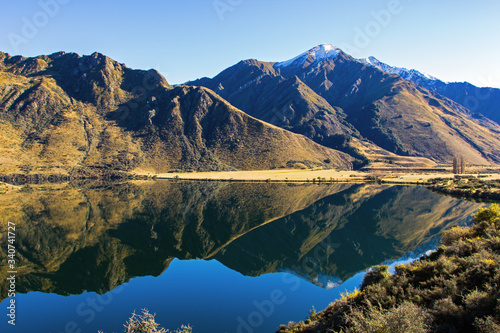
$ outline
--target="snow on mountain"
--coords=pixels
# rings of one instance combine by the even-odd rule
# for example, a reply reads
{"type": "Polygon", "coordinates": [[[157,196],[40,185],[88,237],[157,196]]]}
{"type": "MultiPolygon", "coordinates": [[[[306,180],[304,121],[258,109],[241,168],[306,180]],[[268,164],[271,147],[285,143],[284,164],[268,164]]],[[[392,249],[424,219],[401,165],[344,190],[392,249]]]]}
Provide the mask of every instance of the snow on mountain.
{"type": "Polygon", "coordinates": [[[291,66],[303,66],[308,59],[312,63],[318,62],[329,59],[333,59],[337,57],[342,51],[338,48],[332,45],[328,44],[322,44],[313,48],[308,51],[303,53],[296,57],[286,61],[276,63],[274,68],[281,68],[291,66]]]}
{"type": "MultiPolygon", "coordinates": [[[[289,60],[281,62],[277,62],[274,66],[276,68],[282,68],[294,66],[295,67],[302,67],[305,65],[320,63],[321,61],[335,59],[342,51],[341,49],[329,44],[321,44],[289,60]]],[[[369,66],[375,67],[385,72],[396,74],[409,81],[412,81],[419,84],[433,85],[438,79],[432,76],[413,69],[408,69],[401,67],[397,67],[391,66],[380,61],[374,57],[370,57],[362,59],[357,59],[357,61],[369,66]]]]}
{"type": "MultiPolygon", "coordinates": [[[[388,73],[396,74],[405,79],[413,82],[427,89],[432,92],[437,93],[454,101],[469,110],[469,114],[482,115],[488,119],[500,124],[500,89],[485,87],[477,87],[467,82],[446,82],[413,69],[409,70],[405,68],[391,66],[380,61],[373,57],[356,60],[368,66],[371,66],[388,73]]],[[[487,121],[482,121],[484,126],[491,128],[487,121]]]]}
{"type": "Polygon", "coordinates": [[[416,83],[423,81],[428,84],[432,84],[432,81],[438,81],[438,79],[432,76],[418,71],[413,69],[408,69],[401,67],[397,67],[391,66],[380,61],[374,57],[369,57],[367,58],[357,60],[369,66],[375,67],[385,72],[390,73],[396,74],[409,81],[412,81],[416,83]]]}

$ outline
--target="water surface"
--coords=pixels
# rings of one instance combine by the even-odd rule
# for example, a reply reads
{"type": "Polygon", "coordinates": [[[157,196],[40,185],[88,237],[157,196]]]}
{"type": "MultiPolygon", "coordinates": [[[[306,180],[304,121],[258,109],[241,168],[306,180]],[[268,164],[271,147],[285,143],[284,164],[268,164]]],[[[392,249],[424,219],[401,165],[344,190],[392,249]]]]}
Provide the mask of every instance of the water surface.
{"type": "Polygon", "coordinates": [[[340,183],[328,185],[292,184],[145,181],[124,184],[33,185],[21,191],[0,197],[0,216],[2,271],[0,312],[5,314],[7,304],[6,229],[7,221],[16,222],[18,261],[16,327],[9,326],[6,319],[0,321],[0,331],[9,332],[95,332],[99,329],[109,332],[120,332],[131,312],[146,308],[157,314],[157,321],[166,328],[174,329],[185,323],[191,324],[196,332],[274,332],[280,324],[304,319],[311,308],[322,309],[346,290],[351,290],[361,282],[364,271],[373,265],[413,257],[433,247],[441,231],[456,224],[465,224],[481,205],[436,194],[421,187],[340,183]]]}

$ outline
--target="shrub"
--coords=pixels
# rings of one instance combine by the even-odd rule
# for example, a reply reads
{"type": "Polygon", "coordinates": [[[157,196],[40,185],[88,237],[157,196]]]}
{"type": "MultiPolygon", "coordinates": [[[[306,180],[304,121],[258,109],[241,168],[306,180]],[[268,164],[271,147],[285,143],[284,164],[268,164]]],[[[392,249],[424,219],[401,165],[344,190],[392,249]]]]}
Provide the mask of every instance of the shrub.
{"type": "MultiPolygon", "coordinates": [[[[159,327],[160,326],[155,320],[155,314],[149,313],[148,309],[143,309],[141,314],[132,313],[132,315],[124,326],[124,333],[169,333],[170,331],[163,328],[159,327]]],[[[191,333],[193,329],[189,326],[182,325],[180,329],[174,331],[173,333],[191,333]]],[[[100,330],[99,333],[103,333],[100,330]]]]}
{"type": "Polygon", "coordinates": [[[445,231],[442,235],[442,244],[448,246],[460,239],[466,236],[470,233],[470,229],[457,226],[445,231]]]}
{"type": "Polygon", "coordinates": [[[484,318],[476,318],[474,325],[478,332],[483,333],[496,333],[500,332],[500,326],[496,320],[491,316],[488,316],[484,318]]]}
{"type": "Polygon", "coordinates": [[[385,265],[378,265],[373,267],[367,272],[367,273],[364,278],[361,286],[361,290],[364,290],[367,286],[372,285],[375,283],[377,283],[390,276],[388,269],[389,266],[385,265]]]}
{"type": "Polygon", "coordinates": [[[301,170],[307,169],[307,166],[305,164],[301,163],[295,163],[293,167],[295,168],[293,169],[303,169],[301,170]]]}
{"type": "Polygon", "coordinates": [[[481,208],[477,214],[475,215],[475,219],[476,223],[480,223],[484,221],[489,222],[499,222],[500,220],[500,208],[499,204],[493,204],[488,208],[481,208]]]}
{"type": "Polygon", "coordinates": [[[464,303],[467,310],[472,311],[477,311],[481,309],[482,308],[487,307],[490,305],[488,293],[475,289],[464,297],[464,303]]]}
{"type": "Polygon", "coordinates": [[[367,305],[366,309],[358,308],[353,308],[346,319],[346,323],[350,326],[345,332],[352,333],[356,333],[360,332],[373,333],[389,332],[394,333],[422,333],[427,332],[429,328],[428,324],[429,316],[425,310],[411,303],[406,302],[396,307],[385,310],[379,306],[375,306],[371,304],[367,305]]]}
{"type": "Polygon", "coordinates": [[[454,318],[463,316],[464,310],[462,307],[454,303],[451,297],[449,297],[436,301],[432,309],[432,313],[435,318],[436,322],[448,322],[453,320],[454,318]]]}
{"type": "Polygon", "coordinates": [[[142,315],[139,315],[134,312],[125,325],[124,324],[125,328],[124,332],[129,333],[164,333],[168,332],[163,328],[160,328],[158,323],[156,323],[154,314],[150,314],[147,309],[142,309],[142,315]]]}

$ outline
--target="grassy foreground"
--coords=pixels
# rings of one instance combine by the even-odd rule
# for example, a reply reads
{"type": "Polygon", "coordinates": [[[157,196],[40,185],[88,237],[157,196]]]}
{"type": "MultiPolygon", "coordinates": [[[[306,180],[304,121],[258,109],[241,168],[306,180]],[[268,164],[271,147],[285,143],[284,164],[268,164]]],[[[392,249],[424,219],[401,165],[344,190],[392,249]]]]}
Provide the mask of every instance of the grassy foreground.
{"type": "Polygon", "coordinates": [[[490,208],[482,209],[476,214],[473,226],[468,228],[456,227],[443,233],[441,243],[436,252],[411,264],[397,266],[395,274],[390,274],[385,266],[377,266],[367,273],[360,289],[331,304],[322,312],[313,314],[304,322],[282,325],[277,332],[411,332],[500,332],[500,206],[494,203],[490,208]]]}

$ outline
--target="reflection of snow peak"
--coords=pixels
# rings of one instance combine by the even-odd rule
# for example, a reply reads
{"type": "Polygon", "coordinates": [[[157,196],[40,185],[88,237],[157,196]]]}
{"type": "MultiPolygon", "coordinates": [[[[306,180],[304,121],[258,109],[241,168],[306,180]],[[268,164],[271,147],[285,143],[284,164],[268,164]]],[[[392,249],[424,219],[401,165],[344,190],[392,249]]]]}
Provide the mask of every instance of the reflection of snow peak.
{"type": "Polygon", "coordinates": [[[315,285],[324,289],[332,289],[338,286],[344,282],[341,279],[335,276],[330,276],[319,272],[317,276],[311,277],[307,272],[299,270],[295,270],[293,269],[278,269],[279,272],[291,274],[307,281],[315,285]]]}
{"type": "Polygon", "coordinates": [[[327,289],[332,289],[338,286],[344,282],[339,278],[338,277],[325,275],[320,273],[319,275],[313,278],[310,278],[310,282],[322,288],[327,289]]]}
{"type": "Polygon", "coordinates": [[[309,59],[314,62],[319,62],[328,59],[334,59],[340,54],[341,50],[334,46],[327,44],[322,44],[313,48],[308,51],[303,53],[296,57],[287,61],[279,62],[275,64],[275,68],[281,68],[291,66],[291,65],[301,67],[309,59]]]}
{"type": "Polygon", "coordinates": [[[327,286],[326,284],[325,289],[332,289],[340,285],[341,282],[336,283],[336,282],[331,281],[327,281],[327,286]]]}

